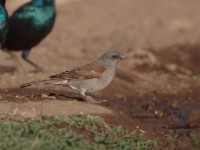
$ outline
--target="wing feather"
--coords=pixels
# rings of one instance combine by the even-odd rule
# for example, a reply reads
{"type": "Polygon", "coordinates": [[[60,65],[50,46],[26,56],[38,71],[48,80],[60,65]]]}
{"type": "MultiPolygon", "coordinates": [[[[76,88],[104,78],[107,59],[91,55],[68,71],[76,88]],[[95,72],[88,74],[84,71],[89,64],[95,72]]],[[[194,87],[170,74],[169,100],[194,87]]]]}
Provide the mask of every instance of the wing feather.
{"type": "Polygon", "coordinates": [[[63,72],[62,73],[50,76],[49,78],[53,79],[57,79],[72,80],[78,80],[89,79],[98,78],[105,72],[106,68],[96,63],[90,63],[92,64],[88,64],[82,67],[77,68],[63,72]]]}

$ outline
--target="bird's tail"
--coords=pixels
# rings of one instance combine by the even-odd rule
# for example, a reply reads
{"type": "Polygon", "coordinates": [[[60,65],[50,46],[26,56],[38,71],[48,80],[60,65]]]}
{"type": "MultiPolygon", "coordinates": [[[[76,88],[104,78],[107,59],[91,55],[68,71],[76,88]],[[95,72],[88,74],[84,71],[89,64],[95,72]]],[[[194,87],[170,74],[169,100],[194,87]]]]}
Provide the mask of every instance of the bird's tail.
{"type": "Polygon", "coordinates": [[[49,80],[42,80],[40,81],[35,81],[27,83],[20,85],[20,88],[24,88],[29,86],[41,84],[41,83],[46,84],[51,81],[49,80]]]}
{"type": "Polygon", "coordinates": [[[27,83],[20,85],[20,88],[25,88],[33,85],[44,84],[50,84],[63,85],[64,83],[62,81],[60,82],[57,80],[58,81],[50,79],[49,80],[45,80],[35,81],[27,83]]]}

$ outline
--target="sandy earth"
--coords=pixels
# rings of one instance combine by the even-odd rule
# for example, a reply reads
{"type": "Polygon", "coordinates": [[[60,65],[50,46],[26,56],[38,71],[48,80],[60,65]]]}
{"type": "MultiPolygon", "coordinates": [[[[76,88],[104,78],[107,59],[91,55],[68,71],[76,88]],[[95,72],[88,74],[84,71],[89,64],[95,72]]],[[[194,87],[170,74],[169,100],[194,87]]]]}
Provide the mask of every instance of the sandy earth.
{"type": "MultiPolygon", "coordinates": [[[[170,136],[177,137],[175,145],[182,149],[191,149],[191,143],[189,138],[190,134],[194,132],[199,135],[200,119],[200,52],[200,22],[199,17],[200,11],[199,7],[200,1],[196,0],[170,0],[166,1],[156,0],[103,0],[99,1],[91,0],[57,0],[57,18],[55,26],[51,34],[36,47],[33,49],[30,59],[36,62],[44,68],[45,72],[35,73],[32,67],[21,60],[20,53],[15,53],[18,59],[11,59],[9,55],[0,51],[1,58],[0,61],[0,78],[1,82],[0,89],[0,112],[20,113],[26,116],[34,116],[43,113],[51,115],[63,115],[73,113],[81,113],[99,114],[105,118],[108,122],[115,124],[120,124],[132,129],[138,128],[147,132],[147,136],[157,140],[164,150],[168,148],[169,144],[166,139],[170,136]],[[50,75],[93,61],[103,53],[112,49],[121,51],[130,58],[125,61],[120,63],[117,68],[116,76],[111,85],[102,91],[96,92],[91,94],[97,99],[106,99],[109,101],[100,105],[92,104],[87,104],[75,98],[79,96],[77,93],[67,88],[55,86],[41,86],[24,89],[20,89],[19,85],[23,83],[46,78],[50,75]]],[[[16,0],[14,1],[8,1],[7,6],[10,14],[26,0],[16,0]]]]}

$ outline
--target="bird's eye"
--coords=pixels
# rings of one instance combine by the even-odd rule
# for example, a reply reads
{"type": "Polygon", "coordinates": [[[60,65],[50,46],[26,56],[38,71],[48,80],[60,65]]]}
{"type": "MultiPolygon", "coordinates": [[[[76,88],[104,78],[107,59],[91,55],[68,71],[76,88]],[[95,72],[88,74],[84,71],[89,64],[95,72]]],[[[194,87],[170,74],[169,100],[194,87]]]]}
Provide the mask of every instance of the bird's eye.
{"type": "Polygon", "coordinates": [[[113,55],[112,58],[114,59],[118,59],[120,57],[117,55],[113,55]]]}

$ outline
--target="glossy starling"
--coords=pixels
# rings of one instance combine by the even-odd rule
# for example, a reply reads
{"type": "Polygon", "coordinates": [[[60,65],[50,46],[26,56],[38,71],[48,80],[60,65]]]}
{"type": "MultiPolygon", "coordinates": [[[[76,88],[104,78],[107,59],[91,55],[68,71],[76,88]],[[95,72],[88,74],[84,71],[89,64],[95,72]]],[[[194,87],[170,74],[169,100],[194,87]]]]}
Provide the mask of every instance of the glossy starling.
{"type": "Polygon", "coordinates": [[[5,41],[7,36],[8,26],[8,16],[7,11],[5,7],[6,0],[0,0],[0,46],[1,44],[2,46],[5,41]]]}
{"type": "Polygon", "coordinates": [[[56,16],[55,0],[31,0],[33,1],[27,3],[20,7],[10,16],[9,21],[9,28],[6,40],[4,45],[3,48],[10,52],[11,51],[22,51],[22,58],[30,64],[37,68],[38,69],[40,69],[40,67],[28,59],[28,57],[32,48],[38,44],[49,34],[52,29],[53,28],[56,16]]]}

